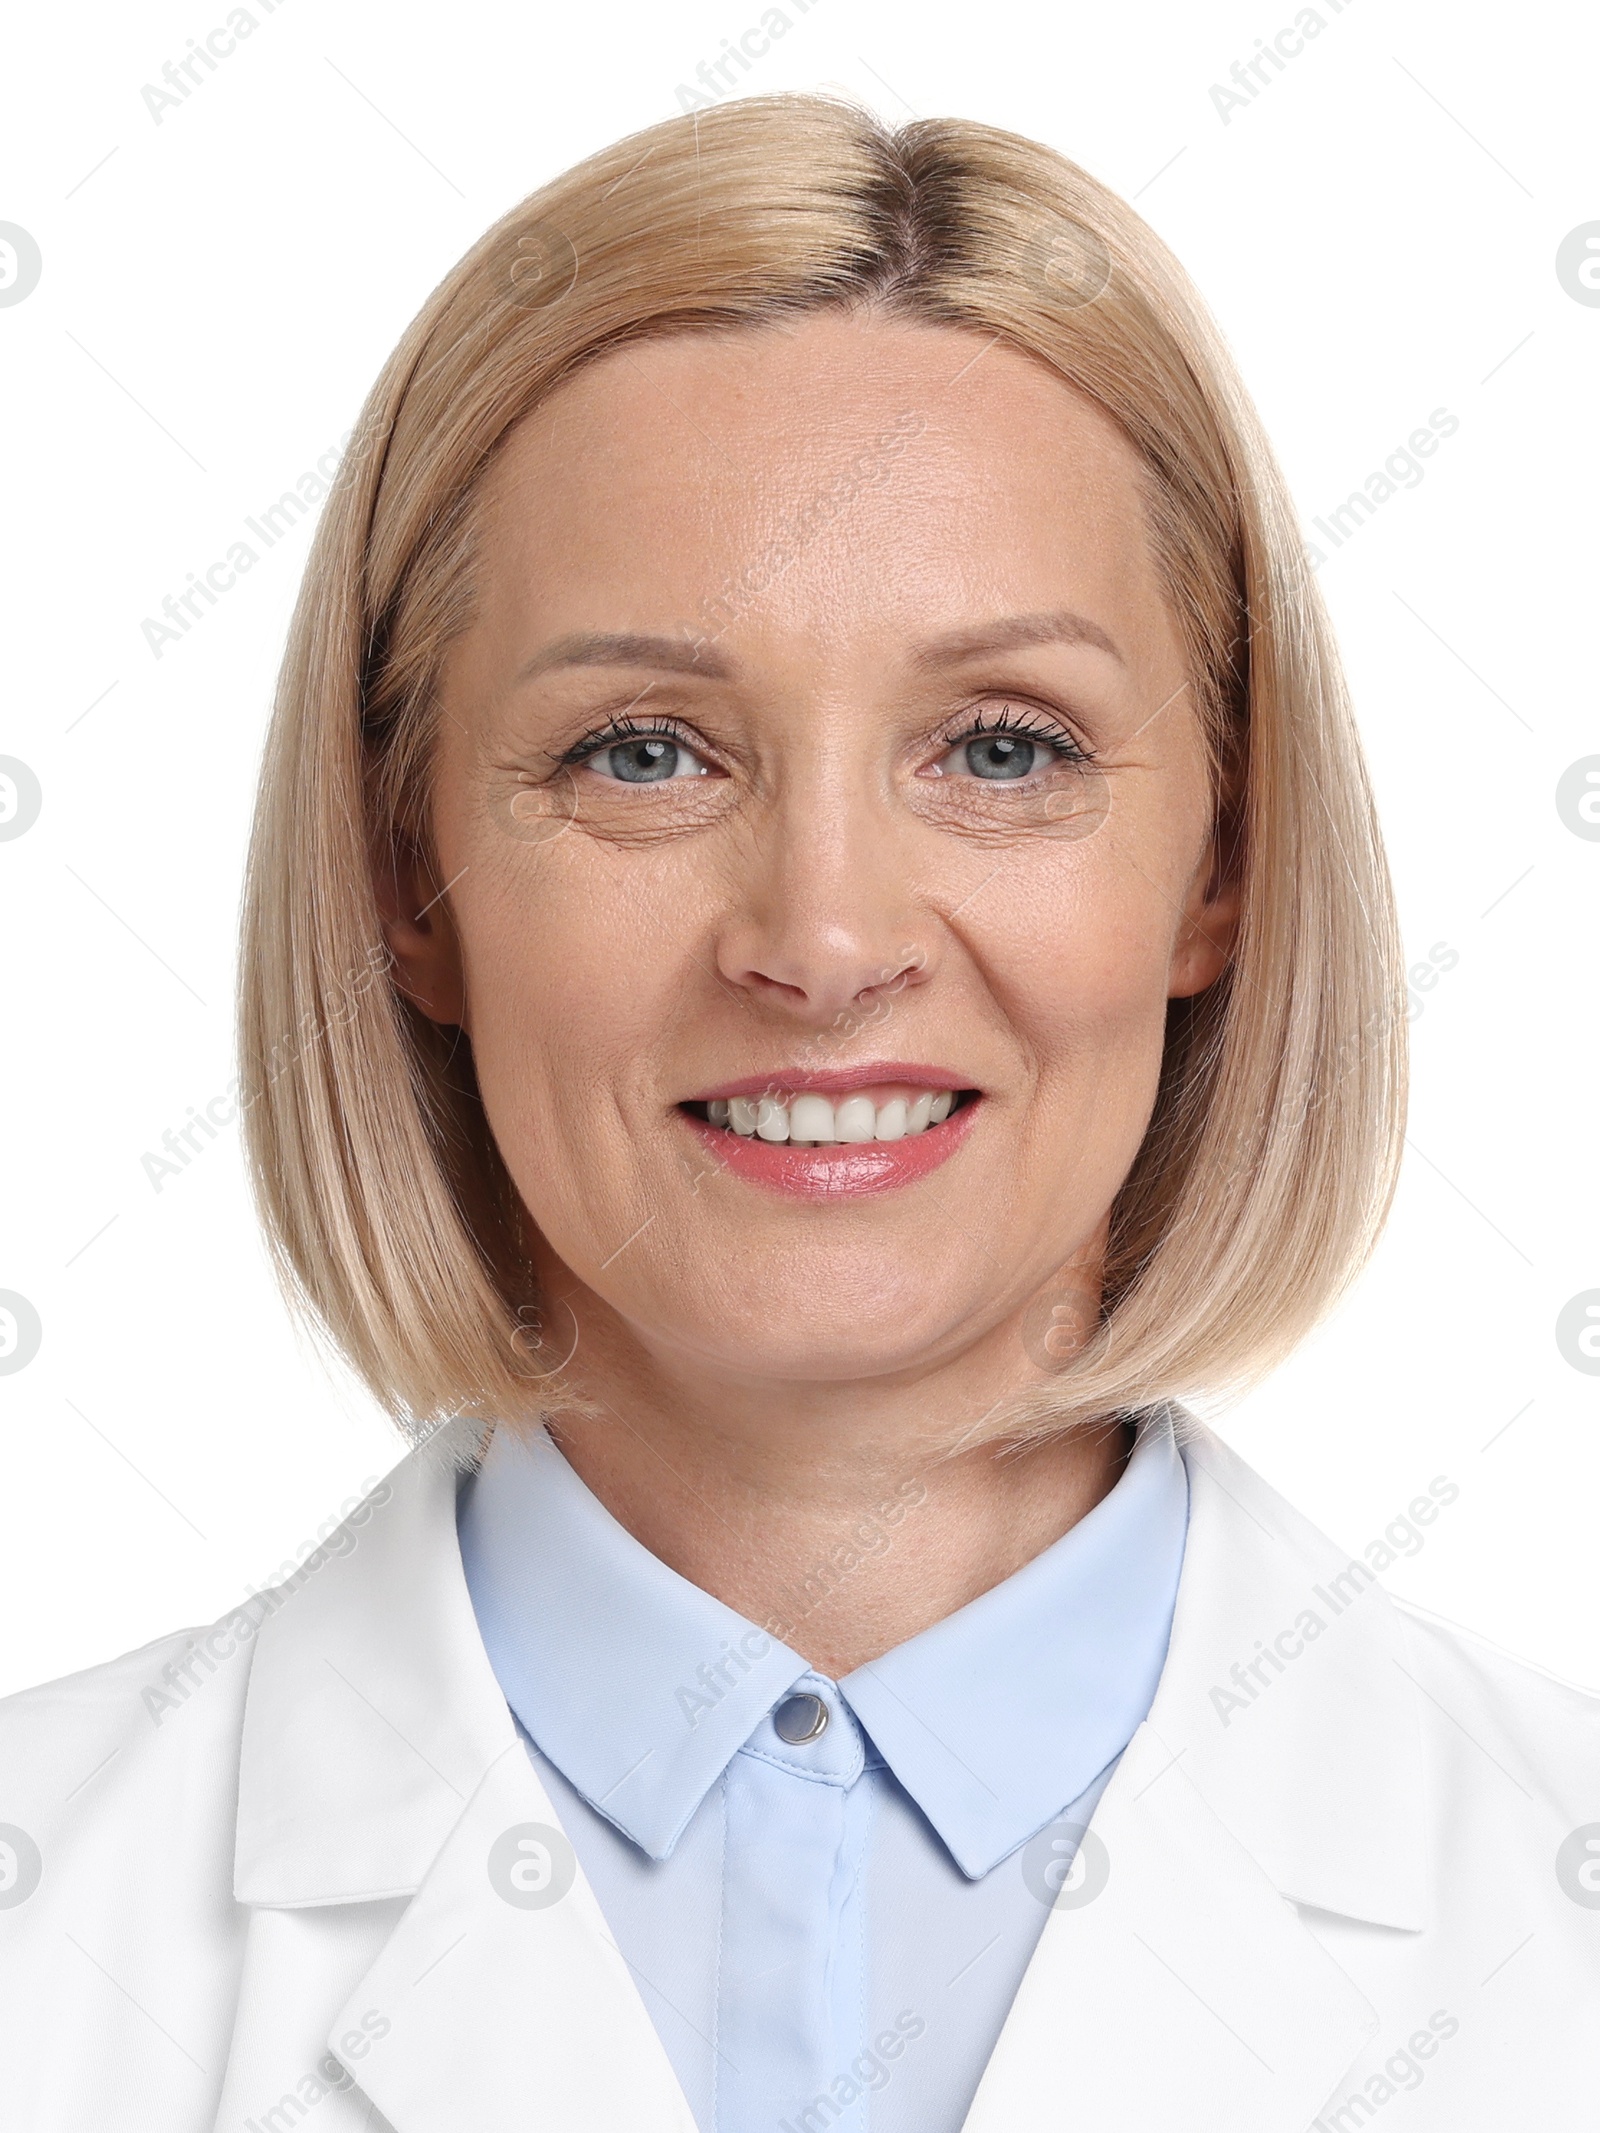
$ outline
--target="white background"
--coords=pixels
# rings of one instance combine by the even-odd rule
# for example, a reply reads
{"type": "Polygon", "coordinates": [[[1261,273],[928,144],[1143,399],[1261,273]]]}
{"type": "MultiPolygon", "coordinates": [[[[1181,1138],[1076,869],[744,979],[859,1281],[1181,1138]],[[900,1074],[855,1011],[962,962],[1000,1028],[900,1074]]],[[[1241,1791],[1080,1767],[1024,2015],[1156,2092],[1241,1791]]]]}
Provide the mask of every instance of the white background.
{"type": "MultiPolygon", "coordinates": [[[[290,1330],[254,1231],[232,1128],[157,1192],[142,1159],[229,1085],[236,897],[265,713],[309,529],[302,524],[158,660],[140,627],[349,428],[372,377],[425,294],[491,220],[575,158],[679,108],[678,86],[762,15],[761,0],[594,9],[285,0],[158,125],[140,91],[227,16],[225,4],[100,5],[12,18],[0,211],[41,246],[40,285],[0,316],[6,414],[2,754],[27,762],[44,789],[36,826],[0,847],[7,1017],[0,1287],[28,1297],[44,1325],[37,1359],[0,1380],[0,1691],[57,1675],[219,1612],[295,1557],[342,1499],[395,1461],[399,1442],[358,1391],[333,1381],[290,1330]]],[[[844,88],[891,117],[959,113],[1041,138],[1130,197],[1187,264],[1219,316],[1277,445],[1309,531],[1439,407],[1458,432],[1320,570],[1345,649],[1392,852],[1411,961],[1443,942],[1458,959],[1420,1001],[1410,1155],[1389,1235],[1359,1291],[1293,1364],[1222,1422],[1247,1458],[1354,1552],[1442,1473],[1461,1490],[1391,1587],[1572,1679],[1600,1682],[1598,1379],[1563,1360],[1554,1323],[1570,1297],[1598,1287],[1594,942],[1600,846],[1563,826],[1554,791],[1566,766],[1600,750],[1594,667],[1594,406],[1600,313],[1565,294],[1554,267],[1561,238],[1600,215],[1593,100],[1600,45],[1592,9],[1352,0],[1226,124],[1209,92],[1296,15],[1290,0],[1124,7],[989,0],[983,8],[782,0],[795,24],[743,86],[844,88]]]]}

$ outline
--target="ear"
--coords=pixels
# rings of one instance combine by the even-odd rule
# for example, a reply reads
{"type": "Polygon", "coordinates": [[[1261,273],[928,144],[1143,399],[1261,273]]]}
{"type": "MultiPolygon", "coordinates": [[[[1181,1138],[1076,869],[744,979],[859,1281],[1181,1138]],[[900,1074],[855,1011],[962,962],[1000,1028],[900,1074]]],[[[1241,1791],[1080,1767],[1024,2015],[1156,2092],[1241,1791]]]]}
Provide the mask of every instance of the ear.
{"type": "Polygon", "coordinates": [[[1169,973],[1168,998],[1192,997],[1215,983],[1229,963],[1236,943],[1242,905],[1238,859],[1238,839],[1229,822],[1215,824],[1191,882],[1174,943],[1169,973]]]}
{"type": "Polygon", "coordinates": [[[448,1026],[468,1027],[464,965],[454,917],[430,861],[413,836],[399,833],[373,856],[374,887],[383,934],[394,960],[394,975],[402,993],[433,1021],[448,1026]]]}

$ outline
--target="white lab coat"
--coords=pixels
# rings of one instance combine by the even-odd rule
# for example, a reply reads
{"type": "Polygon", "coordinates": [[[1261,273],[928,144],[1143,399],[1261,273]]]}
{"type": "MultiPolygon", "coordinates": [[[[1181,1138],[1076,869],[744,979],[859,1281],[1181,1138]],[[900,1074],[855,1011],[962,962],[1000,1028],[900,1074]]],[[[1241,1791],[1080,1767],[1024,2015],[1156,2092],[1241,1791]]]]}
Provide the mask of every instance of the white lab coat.
{"type": "MultiPolygon", "coordinates": [[[[624,2133],[694,2133],[679,2086],[586,1882],[544,1909],[503,1901],[487,1872],[490,1847],[512,1826],[558,1821],[520,1745],[477,1632],[455,1542],[452,1472],[431,1450],[406,1459],[260,1628],[181,1633],[114,1662],[0,1703],[0,1821],[26,1833],[0,1883],[0,2123],[21,2133],[624,2133]]],[[[1053,1909],[967,2121],[968,2132],[1345,2133],[1376,2121],[1398,2133],[1577,2133],[1600,2122],[1600,1885],[1583,1826],[1600,1823],[1600,1702],[1391,1600],[1215,1438],[1201,1430],[1189,1447],[1193,1512],[1169,1658],[1155,1700],[1093,1816],[1110,1873],[1094,1900],[1053,1909]]]]}

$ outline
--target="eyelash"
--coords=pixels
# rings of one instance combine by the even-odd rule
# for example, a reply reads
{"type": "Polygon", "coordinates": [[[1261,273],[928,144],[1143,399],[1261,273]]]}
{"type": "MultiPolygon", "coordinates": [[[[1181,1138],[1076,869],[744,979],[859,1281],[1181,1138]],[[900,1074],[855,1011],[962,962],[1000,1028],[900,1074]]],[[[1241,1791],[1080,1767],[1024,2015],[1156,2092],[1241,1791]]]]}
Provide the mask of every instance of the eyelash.
{"type": "Polygon", "coordinates": [[[1034,740],[1053,750],[1060,760],[1086,762],[1092,760],[1092,753],[1070,733],[1035,714],[1013,715],[1012,706],[1002,705],[999,717],[991,721],[986,719],[981,708],[964,728],[947,732],[943,744],[948,750],[988,734],[1003,732],[1034,740]]]}
{"type": "MultiPolygon", "coordinates": [[[[1003,705],[997,718],[987,719],[982,708],[959,728],[946,729],[939,742],[946,751],[991,733],[1005,732],[1032,739],[1053,750],[1060,760],[1089,762],[1093,754],[1072,735],[1035,714],[1016,714],[1008,703],[1003,705]]],[[[701,746],[679,720],[666,715],[644,723],[624,714],[603,726],[591,729],[555,758],[559,767],[576,767],[606,749],[631,739],[662,738],[690,748],[701,746]]]]}
{"type": "Polygon", "coordinates": [[[696,743],[681,723],[667,715],[643,723],[623,714],[602,727],[592,729],[556,757],[557,767],[575,767],[609,747],[619,745],[627,740],[661,738],[692,748],[696,743]]]}

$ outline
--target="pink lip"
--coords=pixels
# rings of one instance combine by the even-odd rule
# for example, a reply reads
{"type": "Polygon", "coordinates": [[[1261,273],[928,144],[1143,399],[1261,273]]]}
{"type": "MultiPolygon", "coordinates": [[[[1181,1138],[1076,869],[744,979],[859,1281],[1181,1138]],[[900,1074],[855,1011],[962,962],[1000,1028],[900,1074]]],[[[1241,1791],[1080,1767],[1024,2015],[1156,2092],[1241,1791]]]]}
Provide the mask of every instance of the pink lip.
{"type": "MultiPolygon", "coordinates": [[[[968,1135],[982,1102],[973,1099],[956,1110],[942,1123],[896,1142],[793,1146],[738,1135],[684,1112],[679,1115],[697,1137],[711,1167],[725,1170],[771,1190],[800,1198],[838,1199],[880,1192],[916,1181],[932,1172],[956,1152],[968,1135]]],[[[897,1067],[891,1072],[874,1068],[869,1079],[910,1081],[913,1071],[897,1067]]],[[[732,1094],[769,1088],[771,1083],[740,1084],[732,1094]]],[[[928,1083],[923,1070],[917,1069],[918,1085],[948,1087],[950,1082],[928,1083]]],[[[815,1081],[791,1086],[822,1091],[815,1081]]]]}
{"type": "Polygon", "coordinates": [[[899,1062],[869,1062],[859,1066],[818,1073],[783,1069],[717,1084],[683,1101],[704,1102],[771,1095],[812,1093],[829,1096],[847,1094],[861,1088],[883,1084],[899,1084],[931,1090],[956,1092],[974,1085],[957,1071],[899,1062]]]}

